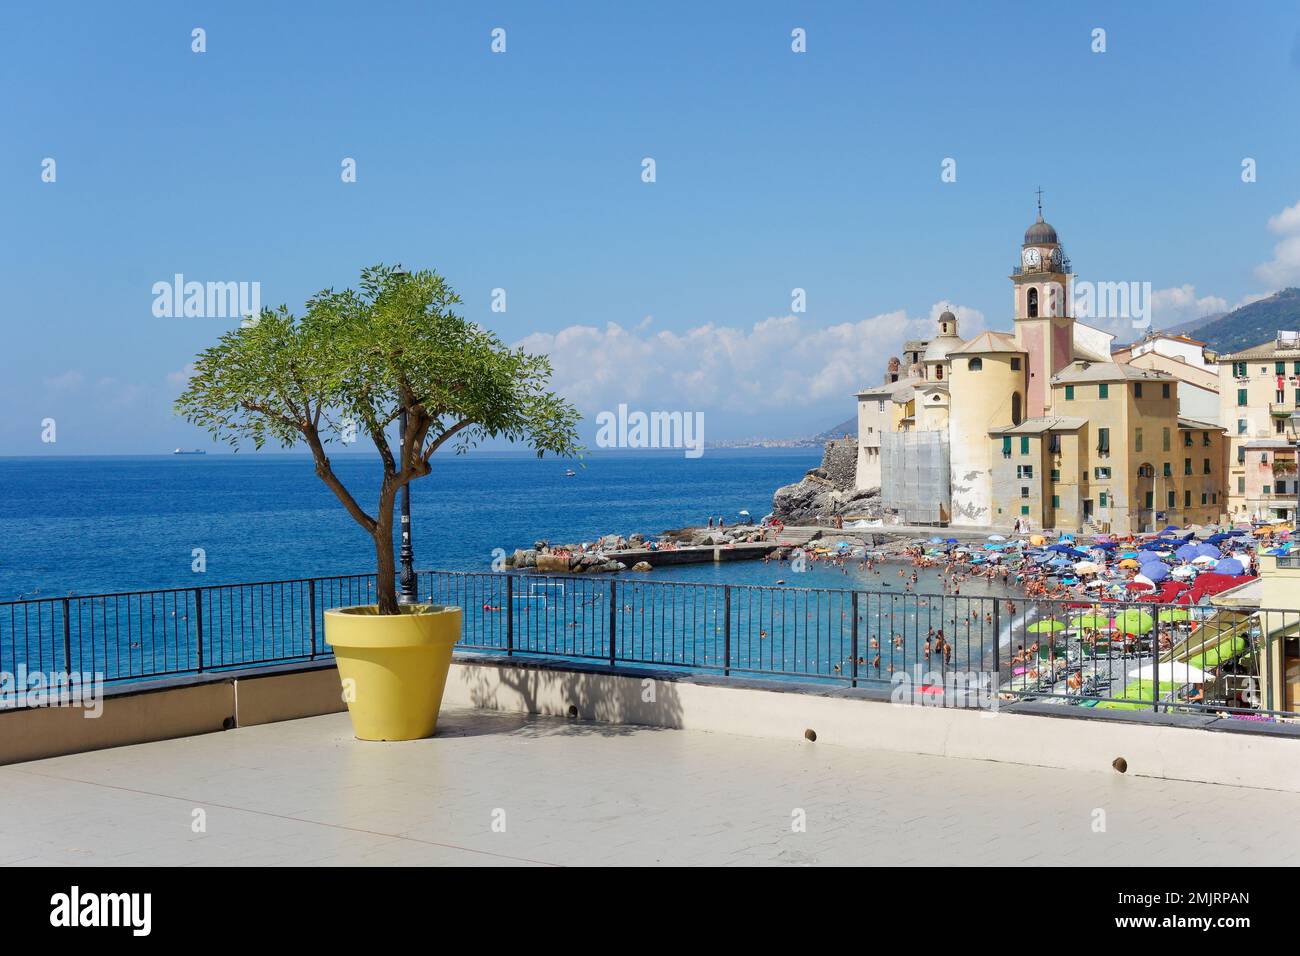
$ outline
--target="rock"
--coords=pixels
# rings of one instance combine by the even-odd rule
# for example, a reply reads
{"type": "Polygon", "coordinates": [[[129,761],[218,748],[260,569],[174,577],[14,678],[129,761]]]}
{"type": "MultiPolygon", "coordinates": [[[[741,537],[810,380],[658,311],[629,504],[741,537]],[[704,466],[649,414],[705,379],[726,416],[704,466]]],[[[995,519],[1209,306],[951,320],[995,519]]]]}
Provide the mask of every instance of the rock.
{"type": "Polygon", "coordinates": [[[569,558],[563,555],[539,554],[536,558],[535,567],[539,572],[548,573],[567,573],[569,569],[569,558]]]}
{"type": "Polygon", "coordinates": [[[538,551],[534,549],[517,549],[506,561],[507,567],[516,568],[535,568],[537,565],[538,551]]]}
{"type": "Polygon", "coordinates": [[[639,572],[647,572],[652,570],[652,566],[649,562],[642,560],[633,565],[631,570],[639,572]]]}
{"type": "Polygon", "coordinates": [[[547,549],[549,545],[548,541],[542,540],[534,542],[533,551],[543,551],[547,549]]]}

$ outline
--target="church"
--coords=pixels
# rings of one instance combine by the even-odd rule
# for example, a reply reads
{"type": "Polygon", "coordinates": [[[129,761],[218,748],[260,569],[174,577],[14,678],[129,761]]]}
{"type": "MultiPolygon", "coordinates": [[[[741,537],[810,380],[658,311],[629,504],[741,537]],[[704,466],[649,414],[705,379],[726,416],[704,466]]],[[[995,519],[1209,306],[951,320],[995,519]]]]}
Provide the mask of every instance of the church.
{"type": "Polygon", "coordinates": [[[956,315],[946,309],[938,318],[935,338],[904,343],[907,364],[890,358],[882,384],[858,392],[858,452],[856,484],[859,489],[881,488],[881,505],[901,523],[1018,529],[1092,530],[1126,534],[1159,526],[1216,523],[1224,511],[1224,430],[1215,423],[1186,418],[1180,413],[1179,378],[1163,370],[1130,364],[1127,352],[1112,353],[1114,335],[1079,321],[1071,314],[1072,270],[1056,230],[1043,219],[1040,197],[1037,220],[1028,227],[1011,275],[1014,320],[1011,332],[987,331],[963,340],[956,315]]]}

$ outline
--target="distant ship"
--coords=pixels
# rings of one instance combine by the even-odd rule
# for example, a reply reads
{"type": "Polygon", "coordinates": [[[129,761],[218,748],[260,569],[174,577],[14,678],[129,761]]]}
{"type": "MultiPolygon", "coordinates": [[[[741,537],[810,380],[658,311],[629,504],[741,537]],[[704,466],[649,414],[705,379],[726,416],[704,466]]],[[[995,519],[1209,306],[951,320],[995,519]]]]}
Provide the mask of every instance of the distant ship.
{"type": "Polygon", "coordinates": [[[178,447],[173,451],[172,455],[205,455],[206,451],[198,449],[184,450],[178,447]]]}
{"type": "Polygon", "coordinates": [[[576,477],[576,472],[571,469],[566,469],[565,476],[568,477],[576,477]]]}

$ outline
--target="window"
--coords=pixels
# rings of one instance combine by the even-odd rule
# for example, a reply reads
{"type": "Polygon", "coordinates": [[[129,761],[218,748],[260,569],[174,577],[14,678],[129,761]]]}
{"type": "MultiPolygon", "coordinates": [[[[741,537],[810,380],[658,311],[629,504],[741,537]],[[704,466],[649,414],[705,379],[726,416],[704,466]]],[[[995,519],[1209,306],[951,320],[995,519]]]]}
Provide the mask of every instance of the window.
{"type": "Polygon", "coordinates": [[[1203,461],[1203,474],[1207,475],[1211,474],[1211,459],[1205,458],[1203,461]]]}
{"type": "Polygon", "coordinates": [[[1020,439],[1020,454],[1025,455],[1029,454],[1029,440],[1028,436],[1022,436],[1020,439]]]}
{"type": "Polygon", "coordinates": [[[1239,407],[1243,407],[1247,405],[1247,389],[1242,388],[1237,390],[1237,404],[1239,407]]]}
{"type": "Polygon", "coordinates": [[[1201,495],[1201,505],[1203,506],[1207,504],[1207,500],[1208,498],[1207,494],[1203,492],[1201,495]]]}
{"type": "Polygon", "coordinates": [[[1028,486],[1021,486],[1020,493],[1021,498],[1028,498],[1030,490],[1028,486]]]}
{"type": "Polygon", "coordinates": [[[1011,370],[1015,371],[1019,371],[1021,367],[1020,358],[1016,357],[1012,357],[1010,361],[1011,370]]]}
{"type": "Polygon", "coordinates": [[[1018,392],[1013,393],[1011,407],[1013,425],[1019,425],[1022,419],[1021,402],[1021,398],[1018,392]]]}
{"type": "Polygon", "coordinates": [[[1162,451],[1169,451],[1171,446],[1171,441],[1170,428],[1166,427],[1162,429],[1162,451]]]}
{"type": "MultiPolygon", "coordinates": [[[[1233,376],[1239,378],[1247,378],[1249,373],[1248,372],[1247,363],[1241,362],[1233,362],[1233,376]]],[[[1300,367],[1300,362],[1296,364],[1300,367]]]]}
{"type": "Polygon", "coordinates": [[[1010,457],[1012,452],[1012,438],[1009,436],[1004,436],[1003,439],[1002,453],[1004,457],[1010,457]]]}
{"type": "Polygon", "coordinates": [[[1183,443],[1185,447],[1191,447],[1193,444],[1193,437],[1190,431],[1189,432],[1184,433],[1184,439],[1183,443]]]}
{"type": "Polygon", "coordinates": [[[1167,508],[1171,509],[1175,507],[1176,503],[1176,492],[1171,490],[1167,494],[1167,508]]]}
{"type": "Polygon", "coordinates": [[[1033,465],[1017,465],[1017,479],[1033,479],[1033,465]]]}
{"type": "Polygon", "coordinates": [[[1166,399],[1170,398],[1171,394],[1170,385],[1167,383],[1163,383],[1161,387],[1162,389],[1162,398],[1166,399]]]}
{"type": "Polygon", "coordinates": [[[1108,505],[1108,493],[1104,491],[1099,494],[1099,504],[1101,508],[1106,508],[1108,505]]]}
{"type": "Polygon", "coordinates": [[[1244,477],[1238,477],[1237,482],[1237,494],[1244,494],[1245,490],[1245,481],[1244,477]]]}
{"type": "Polygon", "coordinates": [[[1285,395],[1284,390],[1278,388],[1275,392],[1275,402],[1278,404],[1282,404],[1285,399],[1285,395]]]}
{"type": "Polygon", "coordinates": [[[1134,398],[1143,398],[1142,383],[1136,383],[1134,387],[1134,398]]]}
{"type": "Polygon", "coordinates": [[[1038,317],[1039,311],[1039,296],[1037,288],[1032,287],[1028,290],[1027,297],[1027,310],[1029,319],[1038,317]]]}
{"type": "Polygon", "coordinates": [[[1059,495],[1053,495],[1051,501],[1052,499],[1052,506],[1055,510],[1060,508],[1060,500],[1059,495]]]}
{"type": "Polygon", "coordinates": [[[1135,451],[1141,452],[1143,449],[1143,443],[1142,428],[1135,428],[1134,433],[1135,451]]]}
{"type": "Polygon", "coordinates": [[[1190,507],[1192,503],[1192,492],[1189,490],[1185,490],[1184,495],[1184,507],[1190,507]]]}
{"type": "Polygon", "coordinates": [[[977,372],[982,370],[982,359],[977,357],[969,360],[968,363],[968,370],[972,372],[977,372]]]}
{"type": "Polygon", "coordinates": [[[1170,462],[1167,461],[1163,463],[1163,477],[1172,477],[1172,468],[1170,462]]]}
{"type": "Polygon", "coordinates": [[[1022,516],[1029,516],[1029,506],[1021,506],[1020,512],[1022,516]]]}
{"type": "Polygon", "coordinates": [[[1285,376],[1285,362],[1279,361],[1275,363],[1275,374],[1279,376],[1285,376]]]}
{"type": "Polygon", "coordinates": [[[1109,480],[1111,477],[1111,467],[1096,467],[1094,470],[1094,476],[1096,480],[1109,480]]]}
{"type": "Polygon", "coordinates": [[[1153,506],[1153,492],[1147,491],[1145,494],[1145,507],[1150,510],[1153,506]]]}
{"type": "Polygon", "coordinates": [[[1184,463],[1184,475],[1192,475],[1192,458],[1185,458],[1184,463]]]}
{"type": "Polygon", "coordinates": [[[1049,451],[1053,453],[1059,453],[1061,450],[1061,437],[1059,433],[1052,433],[1049,438],[1049,451]]]}
{"type": "Polygon", "coordinates": [[[1098,385],[1098,398],[1103,400],[1108,398],[1108,384],[1103,383],[1098,385]]]}
{"type": "Polygon", "coordinates": [[[1059,469],[1052,469],[1050,473],[1050,480],[1053,482],[1060,482],[1060,473],[1059,469]]]}
{"type": "Polygon", "coordinates": [[[936,364],[935,369],[935,374],[936,380],[942,380],[943,376],[943,366],[940,364],[936,364]]]}
{"type": "Polygon", "coordinates": [[[1209,432],[1202,432],[1202,443],[1203,447],[1211,447],[1211,438],[1209,432]]]}
{"type": "Polygon", "coordinates": [[[1246,456],[1246,450],[1244,445],[1237,448],[1237,460],[1238,464],[1244,464],[1246,456]]]}
{"type": "Polygon", "coordinates": [[[1270,495],[1272,492],[1271,485],[1263,485],[1263,495],[1270,495]]]}
{"type": "Polygon", "coordinates": [[[1065,401],[1074,401],[1074,386],[1068,384],[1065,388],[1065,401]]]}
{"type": "Polygon", "coordinates": [[[1211,504],[1217,504],[1217,492],[1211,494],[1211,504]]]}

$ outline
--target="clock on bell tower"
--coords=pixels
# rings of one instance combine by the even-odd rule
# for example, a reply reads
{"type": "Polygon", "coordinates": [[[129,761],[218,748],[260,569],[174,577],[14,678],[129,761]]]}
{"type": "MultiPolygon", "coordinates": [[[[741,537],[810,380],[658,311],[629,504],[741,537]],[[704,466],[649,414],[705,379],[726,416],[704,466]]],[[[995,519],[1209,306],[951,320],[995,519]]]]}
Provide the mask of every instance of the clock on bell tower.
{"type": "Polygon", "coordinates": [[[1028,353],[1028,371],[1026,413],[1031,417],[1043,415],[1050,398],[1048,380],[1073,360],[1073,321],[1069,304],[1070,264],[1064,253],[1054,228],[1042,218],[1041,188],[1038,192],[1038,213],[1036,221],[1026,230],[1018,267],[1012,271],[1016,343],[1028,353]]]}

